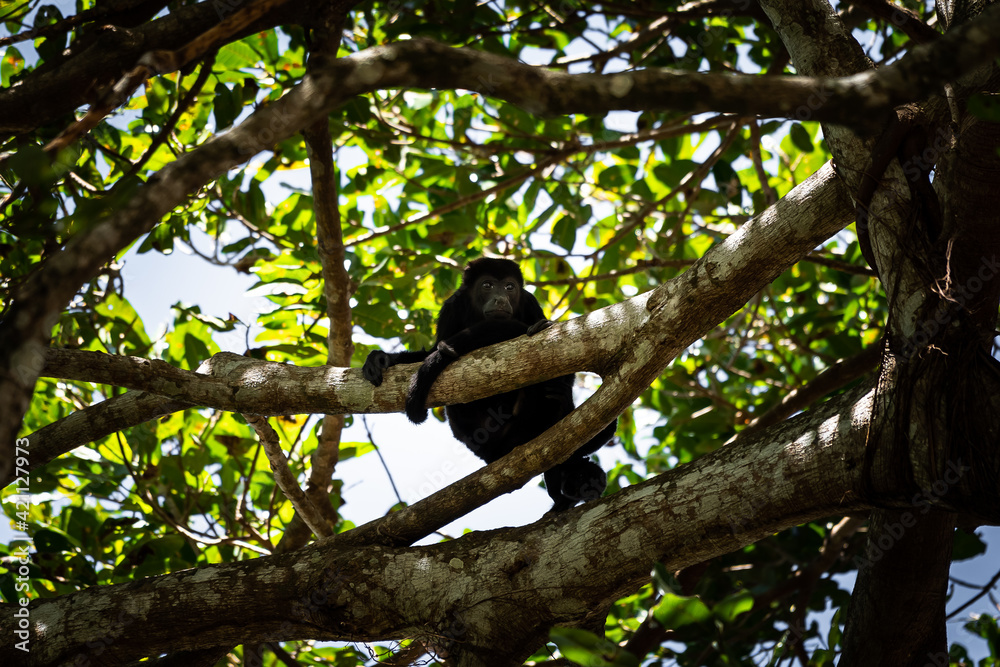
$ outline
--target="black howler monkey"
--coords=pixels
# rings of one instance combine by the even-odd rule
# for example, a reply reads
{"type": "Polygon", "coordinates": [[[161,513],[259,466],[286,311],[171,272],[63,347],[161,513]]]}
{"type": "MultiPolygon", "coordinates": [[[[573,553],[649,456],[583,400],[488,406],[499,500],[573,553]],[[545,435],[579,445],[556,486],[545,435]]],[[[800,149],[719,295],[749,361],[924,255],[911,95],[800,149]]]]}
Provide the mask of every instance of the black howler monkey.
{"type": "MultiPolygon", "coordinates": [[[[379,350],[371,351],[363,366],[363,376],[376,386],[381,385],[383,369],[402,363],[423,362],[411,382],[406,401],[406,414],[414,423],[422,423],[427,417],[426,401],[431,385],[449,363],[471,351],[525,334],[531,335],[547,327],[549,323],[535,297],[524,289],[521,271],[515,262],[503,259],[481,258],[470,263],[464,272],[461,287],[442,305],[437,324],[436,346],[430,351],[387,353],[379,350]]],[[[572,394],[573,376],[567,375],[506,393],[463,404],[446,406],[445,411],[454,436],[488,464],[500,458],[515,448],[535,438],[574,409],[572,394]]],[[[587,456],[613,439],[617,419],[582,446],[568,459],[545,473],[546,488],[558,511],[570,508],[578,502],[599,498],[606,486],[606,473],[587,456]]]]}

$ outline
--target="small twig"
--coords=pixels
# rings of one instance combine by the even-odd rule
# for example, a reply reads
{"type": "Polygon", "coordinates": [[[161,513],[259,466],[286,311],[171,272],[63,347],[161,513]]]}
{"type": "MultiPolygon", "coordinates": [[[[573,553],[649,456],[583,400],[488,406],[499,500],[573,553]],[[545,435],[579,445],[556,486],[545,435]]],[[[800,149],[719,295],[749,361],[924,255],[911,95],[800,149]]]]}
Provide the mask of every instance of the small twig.
{"type": "Polygon", "coordinates": [[[898,28],[916,44],[925,44],[933,42],[942,35],[924,22],[920,16],[911,10],[886,0],[854,0],[851,4],[863,7],[870,12],[871,16],[882,19],[898,28]]]}
{"type": "Polygon", "coordinates": [[[194,102],[209,76],[215,61],[215,53],[204,60],[196,80],[183,99],[178,105],[141,157],[130,168],[123,178],[127,178],[136,174],[164,142],[173,130],[180,117],[194,102]]]}
{"type": "Polygon", "coordinates": [[[389,479],[390,483],[399,503],[403,504],[404,502],[399,492],[393,477],[382,454],[371,433],[367,420],[366,415],[362,414],[362,422],[366,431],[367,436],[373,447],[389,479]]]}
{"type": "Polygon", "coordinates": [[[287,460],[281,448],[278,436],[265,417],[243,414],[244,418],[255,430],[271,465],[275,481],[279,487],[292,504],[296,511],[310,529],[319,537],[332,536],[333,532],[318,510],[306,496],[289,469],[287,460]]]}
{"type": "Polygon", "coordinates": [[[606,243],[595,252],[600,252],[613,246],[643,223],[646,217],[655,210],[680,194],[685,192],[689,193],[693,190],[700,187],[700,183],[704,180],[711,169],[733,142],[739,133],[739,128],[742,124],[739,117],[729,115],[727,119],[730,125],[729,130],[720,142],[720,144],[706,160],[695,169],[687,174],[680,183],[662,198],[650,202],[642,208],[631,215],[631,220],[626,224],[606,243]]]}
{"type": "Polygon", "coordinates": [[[771,206],[776,202],[778,198],[774,190],[769,183],[768,176],[764,169],[763,164],[760,142],[761,141],[760,128],[757,119],[753,119],[748,125],[750,130],[750,150],[753,164],[765,196],[765,201],[767,206],[771,206]]]}
{"type": "Polygon", "coordinates": [[[536,281],[529,283],[538,286],[572,285],[582,283],[613,279],[632,274],[645,271],[652,268],[667,267],[686,267],[691,265],[697,260],[691,259],[650,259],[637,261],[636,266],[627,268],[614,270],[601,274],[543,281],[536,281]]]}
{"type": "Polygon", "coordinates": [[[971,598],[965,603],[946,615],[946,621],[954,617],[983,597],[988,594],[991,589],[1000,581],[1000,571],[998,571],[991,579],[988,583],[981,588],[980,592],[971,598]]]}
{"type": "MultiPolygon", "coordinates": [[[[109,17],[113,20],[102,22],[118,24],[112,19],[122,10],[128,11],[133,8],[112,2],[91,8],[52,24],[47,25],[9,36],[0,38],[0,47],[6,46],[20,42],[64,33],[88,21],[94,23],[109,17]]],[[[20,7],[15,7],[10,13],[0,16],[0,20],[8,21],[11,14],[20,7]]],[[[166,0],[161,5],[167,5],[166,0]]],[[[26,2],[20,6],[30,4],[26,2]]]]}
{"type": "Polygon", "coordinates": [[[45,146],[44,150],[51,155],[72,144],[80,137],[94,128],[115,109],[125,103],[142,83],[152,76],[176,71],[202,54],[211,50],[272,9],[289,0],[258,0],[233,14],[216,26],[202,33],[176,51],[159,50],[145,53],[134,67],[120,79],[102,99],[90,107],[83,117],[73,123],[45,146]]]}
{"type": "Polygon", "coordinates": [[[841,260],[830,258],[815,254],[810,254],[803,258],[802,261],[807,261],[850,274],[871,277],[876,277],[875,273],[871,268],[864,266],[860,266],[841,260]]]}
{"type": "Polygon", "coordinates": [[[434,219],[472,203],[483,200],[489,196],[518,185],[530,177],[536,175],[572,153],[568,152],[562,152],[541,161],[534,167],[504,181],[492,187],[458,199],[420,216],[406,220],[400,223],[379,229],[346,242],[345,246],[350,247],[368,242],[374,239],[399,230],[434,219]]]}

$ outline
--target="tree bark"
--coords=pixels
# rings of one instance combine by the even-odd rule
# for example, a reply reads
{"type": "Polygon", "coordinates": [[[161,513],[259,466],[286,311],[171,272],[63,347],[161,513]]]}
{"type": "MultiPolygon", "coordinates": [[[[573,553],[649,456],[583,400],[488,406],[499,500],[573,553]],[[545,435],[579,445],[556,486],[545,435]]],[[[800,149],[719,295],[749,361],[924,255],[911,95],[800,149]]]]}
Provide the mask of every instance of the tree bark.
{"type": "Polygon", "coordinates": [[[853,595],[848,609],[840,667],[877,667],[887,665],[902,667],[920,667],[948,664],[948,648],[945,618],[952,537],[955,525],[955,515],[946,512],[934,511],[924,515],[912,511],[876,510],[870,516],[866,557],[859,569],[853,595]]]}
{"type": "MultiPolygon", "coordinates": [[[[982,443],[997,442],[985,386],[998,364],[987,355],[996,318],[1000,273],[995,179],[989,180],[984,169],[997,170],[997,152],[982,142],[987,136],[996,140],[997,124],[971,118],[950,118],[942,89],[928,89],[928,98],[899,111],[878,143],[860,138],[843,127],[824,125],[824,133],[843,176],[866,214],[858,222],[859,238],[870,237],[871,254],[887,292],[890,309],[882,371],[866,456],[865,498],[883,508],[889,496],[905,490],[918,504],[932,499],[943,507],[968,507],[975,496],[990,515],[998,506],[995,485],[1000,468],[979,459],[982,443]],[[928,171],[938,163],[932,195],[928,171]],[[957,142],[951,139],[956,122],[960,131],[957,142]]],[[[880,556],[862,564],[848,615],[843,665],[924,665],[947,654],[944,606],[955,516],[943,513],[915,520],[912,514],[882,510],[872,513],[868,550],[880,556]]],[[[859,59],[860,48],[825,1],[762,0],[799,72],[815,76],[845,75],[866,67],[859,59]]],[[[962,106],[968,94],[980,90],[976,80],[997,82],[988,65],[953,85],[962,106]]]]}
{"type": "MultiPolygon", "coordinates": [[[[722,448],[691,463],[603,499],[523,527],[471,533],[452,541],[421,547],[392,547],[353,542],[350,532],[319,541],[292,553],[183,571],[121,585],[98,587],[57,598],[33,601],[29,608],[34,639],[27,664],[9,642],[0,649],[3,664],[62,665],[82,657],[114,665],[166,652],[199,650],[221,645],[301,639],[375,641],[406,637],[426,638],[461,664],[518,665],[545,640],[550,626],[591,626],[604,618],[609,604],[648,582],[653,563],[663,562],[671,571],[734,550],[785,528],[822,517],[867,509],[859,494],[864,454],[864,432],[856,420],[871,413],[872,388],[860,388],[744,442],[722,448]]],[[[0,605],[0,631],[14,637],[12,605],[0,605]]]]}

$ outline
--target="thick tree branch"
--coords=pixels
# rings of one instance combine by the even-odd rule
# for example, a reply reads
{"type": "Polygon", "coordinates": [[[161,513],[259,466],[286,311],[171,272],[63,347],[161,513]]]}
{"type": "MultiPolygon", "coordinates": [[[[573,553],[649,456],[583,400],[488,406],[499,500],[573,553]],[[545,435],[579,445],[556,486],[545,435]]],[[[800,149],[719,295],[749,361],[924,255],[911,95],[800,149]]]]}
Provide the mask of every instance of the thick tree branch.
{"type": "MultiPolygon", "coordinates": [[[[449,367],[430,393],[430,405],[469,401],[582,369],[621,375],[613,397],[596,413],[578,411],[560,425],[560,438],[527,466],[530,471],[545,470],[569,455],[571,443],[587,436],[585,429],[597,430],[617,416],[678,352],[736,310],[780,273],[835,232],[850,219],[851,209],[829,164],[703,257],[686,273],[657,290],[556,326],[535,336],[477,351],[449,367]],[[665,348],[643,346],[641,355],[629,360],[616,360],[624,337],[644,327],[639,339],[665,348]],[[703,304],[697,309],[682,307],[682,302],[703,304]],[[494,373],[497,363],[506,370],[501,376],[494,373]]],[[[359,369],[332,368],[310,369],[259,361],[228,353],[218,354],[194,374],[159,362],[87,352],[61,350],[51,352],[51,376],[104,383],[158,393],[200,405],[250,414],[327,414],[400,411],[413,370],[411,365],[389,368],[378,391],[361,378],[359,369]]],[[[461,515],[473,508],[461,490],[452,490],[452,499],[435,510],[442,516],[461,515]]],[[[486,491],[496,495],[517,488],[534,475],[529,473],[475,492],[480,499],[486,491]]],[[[407,528],[393,528],[400,535],[441,527],[418,519],[407,528]]],[[[400,527],[424,510],[410,508],[393,516],[400,527]]]]}
{"type": "MultiPolygon", "coordinates": [[[[481,656],[479,664],[505,664],[527,656],[544,640],[551,624],[582,625],[602,616],[603,607],[648,581],[652,563],[660,561],[673,570],[727,552],[783,529],[819,517],[865,509],[852,490],[861,478],[858,468],[843,463],[863,459],[864,432],[854,426],[854,415],[870,414],[871,389],[861,389],[777,427],[768,436],[721,449],[687,465],[603,499],[524,527],[470,534],[456,540],[420,548],[361,547],[343,534],[290,553],[235,564],[213,565],[122,585],[101,587],[31,604],[31,622],[44,623],[46,640],[33,647],[34,665],[67,664],[80,655],[88,658],[94,642],[109,635],[107,618],[80,616],[78,608],[113,609],[123,625],[144,628],[142,633],[120,632],[101,644],[103,660],[118,663],[168,651],[193,650],[224,644],[298,639],[370,641],[426,635],[455,641],[455,649],[481,656]],[[238,618],[240,623],[219,623],[219,618],[238,618]],[[771,492],[761,498],[760,487],[771,492]]],[[[15,620],[9,605],[0,605],[0,629],[8,633],[15,620]]],[[[0,647],[0,661],[11,661],[12,644],[0,647]]]]}
{"type": "MultiPolygon", "coordinates": [[[[34,71],[27,73],[9,87],[0,91],[0,133],[25,133],[68,116],[72,111],[99,98],[104,91],[137,65],[146,52],[178,49],[190,42],[192,37],[213,29],[242,3],[207,0],[196,4],[175,6],[166,14],[140,26],[129,20],[100,22],[71,44],[59,62],[44,64],[34,71]]],[[[236,39],[283,24],[307,24],[312,22],[311,14],[328,11],[327,3],[307,1],[287,3],[232,35],[236,39]]],[[[345,0],[337,4],[349,7],[357,3],[345,0]]],[[[150,3],[150,9],[156,9],[156,3],[150,3]]],[[[92,17],[100,21],[100,15],[92,17]]]]}
{"type": "Polygon", "coordinates": [[[414,40],[370,49],[328,63],[279,101],[252,114],[244,123],[169,164],[136,193],[128,205],[73,239],[64,251],[55,255],[17,294],[0,329],[0,401],[12,408],[0,421],[0,440],[12,443],[39,370],[51,320],[109,257],[150,228],[175,205],[200,186],[298,130],[355,95],[388,87],[465,88],[508,100],[534,113],[594,113],[617,109],[681,109],[689,111],[723,110],[781,116],[799,116],[804,108],[811,118],[846,123],[872,112],[884,112],[898,102],[921,97],[1000,52],[1000,9],[997,5],[931,44],[919,47],[891,67],[839,80],[678,73],[658,69],[610,75],[570,75],[527,66],[487,53],[446,47],[426,40],[414,40]]]}
{"type": "MultiPolygon", "coordinates": [[[[841,127],[824,125],[825,136],[846,180],[868,209],[867,220],[858,219],[859,237],[866,232],[888,297],[890,310],[879,394],[868,443],[864,497],[878,504],[878,499],[907,488],[916,498],[932,489],[949,506],[982,516],[996,515],[995,489],[1000,473],[1000,462],[980,456],[980,444],[997,439],[990,399],[995,379],[985,367],[996,363],[981,351],[983,339],[992,337],[1000,278],[997,266],[996,207],[984,203],[995,196],[995,188],[980,180],[986,172],[976,165],[962,181],[972,192],[954,197],[957,207],[973,202],[949,231],[948,199],[938,202],[922,169],[912,170],[907,154],[936,167],[935,186],[947,183],[962,169],[962,153],[951,149],[955,118],[947,119],[940,90],[936,99],[899,108],[877,147],[841,127]],[[978,298],[988,302],[985,332],[962,308],[978,298]],[[976,295],[961,294],[975,273],[976,295]],[[957,309],[949,302],[957,292],[961,300],[957,309]],[[946,212],[944,230],[939,220],[942,206],[946,212]]],[[[873,513],[868,547],[879,555],[861,566],[852,599],[841,665],[921,665],[948,656],[944,609],[954,517],[943,513],[912,524],[913,515],[881,509],[873,513]]],[[[828,74],[832,68],[861,66],[849,58],[860,49],[823,0],[761,0],[799,71],[805,74],[828,74]],[[816,28],[821,37],[804,36],[801,25],[816,28]],[[817,42],[825,39],[823,51],[824,62],[815,57],[817,42]]],[[[965,27],[973,42],[988,38],[977,30],[1000,13],[1000,5],[993,5],[975,20],[950,29],[937,43],[953,39],[965,27]]],[[[992,144],[984,137],[997,137],[996,124],[978,125],[986,134],[971,139],[977,146],[992,144]]],[[[978,90],[973,76],[954,89],[978,90]]],[[[910,56],[930,53],[920,46],[910,56]]],[[[955,186],[938,190],[955,195],[955,186]]],[[[987,90],[997,90],[996,77],[987,90]]]]}
{"type": "Polygon", "coordinates": [[[932,44],[917,47],[892,66],[843,78],[773,77],[703,73],[682,73],[672,70],[653,69],[607,75],[587,74],[573,75],[515,63],[504,57],[466,49],[455,49],[424,40],[412,40],[357,53],[357,67],[350,67],[342,58],[325,70],[350,88],[356,86],[360,79],[381,80],[381,87],[464,88],[509,101],[537,115],[576,113],[596,114],[618,109],[642,110],[665,109],[693,112],[721,111],[747,115],[798,117],[803,114],[814,120],[866,127],[879,127],[872,114],[884,114],[900,103],[916,100],[940,90],[941,86],[1000,54],[1000,8],[991,8],[975,20],[955,29],[932,44]]]}

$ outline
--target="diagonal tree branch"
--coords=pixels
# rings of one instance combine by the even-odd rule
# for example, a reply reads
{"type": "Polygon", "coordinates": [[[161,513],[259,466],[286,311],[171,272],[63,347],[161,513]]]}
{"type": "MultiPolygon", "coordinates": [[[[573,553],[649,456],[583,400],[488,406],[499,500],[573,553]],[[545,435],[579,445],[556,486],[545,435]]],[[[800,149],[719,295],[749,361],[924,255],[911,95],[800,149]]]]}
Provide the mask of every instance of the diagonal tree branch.
{"type": "MultiPolygon", "coordinates": [[[[241,125],[186,154],[160,171],[122,207],[74,238],[21,287],[0,326],[0,403],[11,407],[0,419],[0,442],[13,443],[43,360],[52,321],[82,284],[91,278],[110,257],[149,229],[193,191],[262,150],[274,145],[357,94],[393,87],[464,88],[499,97],[535,113],[594,113],[617,109],[680,109],[688,111],[726,110],[794,117],[804,107],[817,119],[848,123],[866,112],[887,112],[893,104],[923,96],[1000,52],[1000,5],[988,8],[980,17],[961,25],[932,44],[919,47],[893,65],[880,70],[834,80],[799,77],[761,77],[711,74],[681,74],[663,69],[608,75],[569,75],[520,64],[503,57],[466,49],[454,49],[425,40],[414,40],[371,49],[327,62],[280,100],[255,112],[241,125]]],[[[0,480],[8,473],[13,445],[7,445],[0,461],[0,480]]]]}
{"type": "MultiPolygon", "coordinates": [[[[867,509],[854,493],[861,471],[838,464],[863,455],[864,433],[852,425],[852,414],[869,414],[873,391],[863,387],[777,427],[767,436],[718,450],[693,462],[606,498],[524,527],[474,533],[446,542],[416,549],[356,543],[346,532],[291,553],[189,570],[32,602],[29,609],[32,622],[45,623],[47,640],[32,653],[33,664],[55,666],[91,655],[92,643],[109,635],[107,619],[77,614],[80,603],[125,611],[123,622],[144,632],[120,632],[101,643],[101,659],[117,665],[152,654],[268,640],[280,641],[306,637],[319,640],[376,641],[424,634],[456,640],[455,650],[476,652],[496,658],[472,664],[516,664],[544,642],[550,625],[584,625],[601,615],[606,605],[648,582],[654,561],[674,570],[728,552],[785,528],[824,516],[867,509]],[[226,617],[240,618],[240,623],[218,623],[226,617]],[[752,511],[752,526],[740,521],[752,511]],[[756,490],[761,487],[771,490],[762,497],[756,490]]],[[[0,605],[0,631],[9,632],[16,620],[8,605],[0,605]]],[[[14,648],[11,642],[0,648],[0,660],[10,661],[14,648]]]]}

